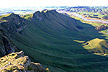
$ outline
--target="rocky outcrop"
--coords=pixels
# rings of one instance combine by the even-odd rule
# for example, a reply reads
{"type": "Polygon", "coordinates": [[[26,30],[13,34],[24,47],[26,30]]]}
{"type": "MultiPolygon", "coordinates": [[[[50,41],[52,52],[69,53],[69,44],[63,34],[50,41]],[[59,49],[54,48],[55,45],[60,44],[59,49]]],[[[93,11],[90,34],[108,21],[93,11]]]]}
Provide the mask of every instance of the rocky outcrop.
{"type": "Polygon", "coordinates": [[[2,56],[15,52],[16,49],[17,51],[17,49],[6,35],[5,35],[3,30],[1,28],[0,33],[0,55],[2,56]]]}
{"type": "Polygon", "coordinates": [[[22,32],[27,26],[28,21],[23,18],[22,18],[18,15],[13,13],[12,12],[9,16],[1,18],[1,20],[5,20],[7,21],[0,22],[0,56],[2,56],[15,52],[17,49],[15,45],[13,45],[12,41],[9,39],[12,38],[12,36],[15,36],[13,34],[17,33],[22,34],[22,32]]]}
{"type": "MultiPolygon", "coordinates": [[[[12,38],[14,34],[20,33],[21,35],[22,33],[22,31],[27,27],[28,21],[23,18],[22,19],[19,15],[12,13],[8,16],[6,17],[1,18],[3,19],[1,20],[5,20],[7,21],[0,22],[0,57],[1,55],[0,62],[0,72],[49,72],[47,68],[47,70],[44,68],[43,67],[40,63],[35,63],[31,62],[31,61],[28,56],[25,56],[23,51],[17,52],[16,51],[18,50],[14,44],[11,40],[10,38],[12,38]]],[[[41,18],[38,18],[39,16],[36,17],[39,19],[41,18]]]]}
{"type": "Polygon", "coordinates": [[[12,53],[5,56],[1,58],[0,59],[0,72],[50,72],[44,68],[40,63],[35,63],[31,62],[31,61],[28,56],[24,56],[24,52],[23,51],[19,51],[21,52],[12,53]]]}
{"type": "Polygon", "coordinates": [[[13,33],[17,32],[21,33],[21,30],[22,32],[25,27],[26,29],[27,24],[27,20],[25,20],[25,19],[20,17],[19,15],[12,13],[8,16],[6,17],[1,18],[3,19],[1,20],[6,20],[6,22],[1,22],[0,24],[2,28],[4,31],[8,31],[9,33],[13,33]]]}
{"type": "Polygon", "coordinates": [[[48,10],[46,9],[42,11],[43,12],[38,11],[33,14],[32,20],[36,20],[36,19],[40,21],[43,21],[45,19],[49,19],[49,14],[51,14],[55,15],[53,14],[58,12],[55,10],[48,10]]]}

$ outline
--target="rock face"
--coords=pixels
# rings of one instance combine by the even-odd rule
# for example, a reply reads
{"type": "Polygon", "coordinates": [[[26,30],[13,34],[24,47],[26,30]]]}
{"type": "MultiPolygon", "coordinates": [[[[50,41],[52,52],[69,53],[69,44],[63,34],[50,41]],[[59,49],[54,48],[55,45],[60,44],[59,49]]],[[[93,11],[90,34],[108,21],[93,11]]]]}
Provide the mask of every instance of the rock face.
{"type": "Polygon", "coordinates": [[[26,28],[26,26],[27,20],[24,19],[19,16],[19,15],[13,13],[11,14],[7,17],[3,17],[2,20],[6,20],[6,22],[1,22],[0,24],[2,28],[4,31],[8,31],[8,33],[12,33],[19,32],[21,33],[24,28],[26,28]]]}
{"type": "Polygon", "coordinates": [[[22,34],[22,32],[26,27],[27,20],[26,20],[22,18],[18,15],[13,13],[12,12],[9,16],[5,17],[4,17],[0,20],[7,20],[3,22],[0,22],[0,56],[2,56],[15,52],[17,49],[10,39],[10,36],[11,38],[13,34],[18,33],[22,34]]]}
{"type": "Polygon", "coordinates": [[[19,51],[21,52],[12,53],[5,56],[1,58],[0,59],[0,72],[47,72],[45,71],[50,72],[46,70],[45,70],[41,64],[39,63],[35,63],[31,62],[31,61],[28,56],[24,56],[24,52],[23,51],[19,51]]]}
{"type": "Polygon", "coordinates": [[[57,13],[56,10],[43,10],[42,12],[38,11],[33,14],[33,16],[32,20],[36,20],[36,19],[40,21],[42,21],[46,18],[49,19],[49,16],[46,15],[57,13]]]}
{"type": "Polygon", "coordinates": [[[4,55],[15,52],[15,49],[17,49],[12,43],[9,38],[5,35],[2,29],[0,29],[0,55],[4,56],[4,55]]]}
{"type": "Polygon", "coordinates": [[[0,62],[0,72],[47,72],[45,71],[49,72],[48,71],[47,69],[46,71],[40,63],[35,63],[31,62],[31,61],[28,56],[24,56],[24,52],[23,51],[17,52],[16,51],[18,50],[11,40],[10,38],[12,38],[12,35],[17,33],[22,34],[22,31],[26,28],[27,24],[27,20],[26,20],[22,18],[18,15],[13,13],[12,12],[9,16],[1,18],[3,19],[1,20],[7,20],[3,22],[0,22],[0,57],[1,55],[0,62]]]}

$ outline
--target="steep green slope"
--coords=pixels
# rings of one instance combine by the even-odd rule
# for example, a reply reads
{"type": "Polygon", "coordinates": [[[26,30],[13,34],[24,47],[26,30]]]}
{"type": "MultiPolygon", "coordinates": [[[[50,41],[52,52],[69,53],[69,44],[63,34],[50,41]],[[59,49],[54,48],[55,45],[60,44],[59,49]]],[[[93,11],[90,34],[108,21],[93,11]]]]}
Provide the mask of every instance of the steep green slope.
{"type": "MultiPolygon", "coordinates": [[[[8,22],[4,24],[4,23],[1,24],[3,29],[9,36],[8,36],[12,41],[16,47],[23,51],[34,61],[39,62],[50,68],[51,71],[56,72],[98,72],[102,72],[108,71],[107,66],[108,68],[108,61],[107,63],[108,58],[103,56],[93,54],[96,52],[96,53],[100,53],[100,51],[94,51],[95,50],[91,47],[89,47],[91,50],[92,51],[93,49],[94,53],[91,52],[83,46],[85,45],[77,42],[76,41],[82,41],[85,43],[93,39],[98,38],[104,38],[96,31],[94,27],[90,25],[79,21],[69,17],[56,12],[55,10],[50,10],[52,11],[45,11],[39,12],[39,11],[34,13],[32,18],[29,18],[29,20],[26,20],[18,16],[19,17],[12,16],[11,15],[3,19],[7,20],[8,22]],[[9,28],[8,27],[10,28],[8,32],[5,27],[9,28]],[[10,22],[11,17],[13,20],[11,21],[10,22]],[[15,19],[14,20],[13,18],[15,17],[15,19]],[[17,31],[14,31],[15,30],[17,31]]],[[[103,50],[101,53],[105,54],[103,50]]],[[[103,46],[105,45],[103,44],[99,44],[103,46]]],[[[106,45],[105,48],[107,48],[106,45]]],[[[96,42],[98,43],[97,40],[96,42]]]]}

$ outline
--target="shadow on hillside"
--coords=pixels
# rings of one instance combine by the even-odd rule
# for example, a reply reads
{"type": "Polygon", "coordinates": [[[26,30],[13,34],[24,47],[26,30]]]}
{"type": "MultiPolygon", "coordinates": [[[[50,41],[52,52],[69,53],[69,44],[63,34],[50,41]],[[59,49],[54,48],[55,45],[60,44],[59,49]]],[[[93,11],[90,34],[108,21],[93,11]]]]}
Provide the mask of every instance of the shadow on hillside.
{"type": "MultiPolygon", "coordinates": [[[[108,57],[97,55],[93,54],[91,54],[96,52],[93,52],[90,53],[88,50],[84,49],[83,45],[80,43],[73,41],[71,40],[74,40],[73,38],[76,38],[74,39],[80,41],[85,41],[85,43],[88,41],[92,40],[96,38],[103,39],[105,39],[105,35],[104,37],[103,34],[98,32],[98,31],[94,29],[96,28],[91,25],[86,23],[82,23],[81,21],[73,19],[74,18],[68,18],[73,20],[76,25],[76,27],[79,27],[78,32],[75,32],[77,33],[75,34],[80,36],[72,37],[72,38],[68,36],[66,36],[70,38],[61,38],[63,39],[59,42],[54,41],[56,42],[54,42],[57,48],[57,51],[59,47],[60,48],[62,49],[58,50],[61,51],[66,54],[66,57],[63,53],[63,57],[61,56],[62,57],[55,56],[54,60],[55,59],[59,61],[54,62],[56,61],[53,62],[52,66],[63,69],[63,70],[68,71],[83,72],[87,72],[89,70],[96,71],[104,71],[104,69],[108,67],[107,65],[108,63],[108,57]],[[57,47],[58,43],[61,46],[57,47]],[[103,70],[102,69],[103,67],[103,70]]],[[[102,53],[98,50],[97,52],[100,53],[102,53]]],[[[56,52],[57,54],[58,52],[58,51],[56,52]]],[[[69,35],[72,36],[74,35],[69,35]]]]}
{"type": "MultiPolygon", "coordinates": [[[[57,12],[55,16],[52,14],[49,14],[50,21],[47,18],[43,20],[45,22],[40,21],[36,19],[36,21],[31,22],[29,26],[25,31],[24,29],[24,34],[22,35],[17,33],[15,36],[14,42],[17,47],[22,50],[31,58],[32,58],[32,61],[39,62],[42,64],[46,65],[52,71],[53,69],[57,69],[56,70],[55,72],[88,72],[89,70],[93,70],[99,72],[103,68],[107,68],[108,66],[108,58],[106,57],[93,54],[92,54],[93,52],[90,53],[89,51],[84,48],[82,44],[74,41],[72,40],[84,41],[86,42],[92,40],[96,38],[105,39],[105,36],[101,36],[104,34],[99,33],[93,26],[89,24],[84,23],[80,22],[82,21],[76,20],[67,16],[63,16],[62,14],[57,14],[57,12]],[[73,25],[76,27],[71,27],[75,29],[71,29],[68,25],[72,26],[73,25]],[[62,22],[59,22],[59,19],[62,21],[62,22]],[[66,24],[62,24],[65,23],[66,20],[66,24]],[[68,23],[72,23],[72,25],[70,24],[68,23]],[[52,20],[56,19],[55,21],[52,20]],[[56,24],[58,25],[53,25],[56,24]],[[61,19],[65,19],[63,20],[61,19]],[[51,18],[50,16],[51,15],[51,18]],[[53,19],[52,18],[53,16],[53,19]],[[33,23],[34,22],[36,23],[33,23]],[[60,29],[57,29],[58,28],[60,29]]],[[[100,53],[100,52],[98,49],[97,51],[100,53]]],[[[45,16],[47,16],[46,13],[45,16]]]]}

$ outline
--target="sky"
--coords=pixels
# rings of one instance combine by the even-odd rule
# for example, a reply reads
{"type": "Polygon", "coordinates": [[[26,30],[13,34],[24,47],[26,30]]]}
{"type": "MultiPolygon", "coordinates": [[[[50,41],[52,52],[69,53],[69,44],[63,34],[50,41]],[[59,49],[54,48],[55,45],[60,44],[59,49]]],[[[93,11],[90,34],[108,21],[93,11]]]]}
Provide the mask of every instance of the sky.
{"type": "Polygon", "coordinates": [[[0,8],[4,8],[17,7],[33,7],[46,6],[108,6],[108,0],[0,0],[0,8]]]}

